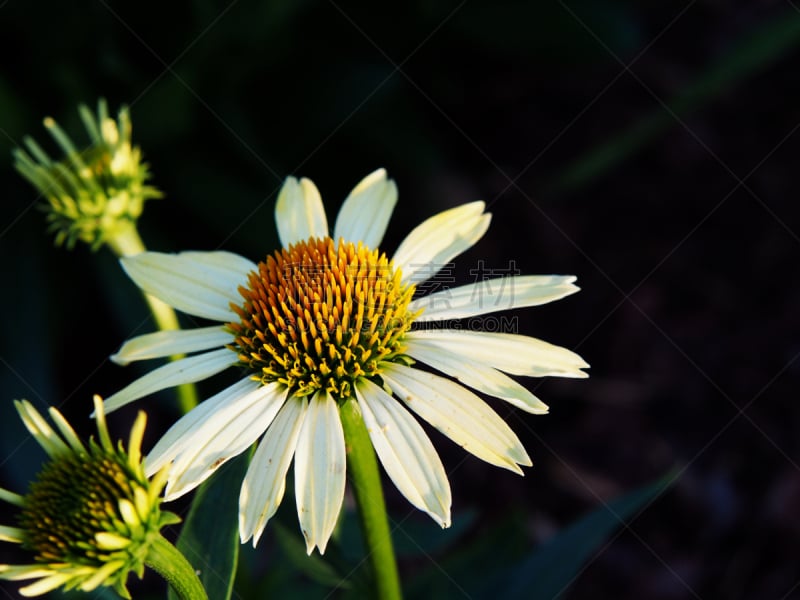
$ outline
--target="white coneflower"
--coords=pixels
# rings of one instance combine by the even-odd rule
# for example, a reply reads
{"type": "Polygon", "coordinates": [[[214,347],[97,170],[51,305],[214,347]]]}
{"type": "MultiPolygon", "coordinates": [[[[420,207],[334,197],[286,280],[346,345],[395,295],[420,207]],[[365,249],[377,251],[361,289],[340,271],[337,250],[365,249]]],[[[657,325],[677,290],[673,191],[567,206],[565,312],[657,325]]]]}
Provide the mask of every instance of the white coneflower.
{"type": "MultiPolygon", "coordinates": [[[[519,473],[531,462],[519,439],[500,417],[469,388],[492,395],[531,413],[547,413],[547,407],[524,387],[506,375],[584,377],[587,364],[573,352],[525,335],[449,329],[413,330],[412,323],[468,318],[500,309],[480,301],[479,282],[412,299],[416,283],[435,276],[441,267],[476,243],[488,229],[490,219],[483,202],[473,202],[439,213],[420,224],[405,238],[391,259],[378,249],[397,200],[397,188],[382,169],[367,176],[346,198],[331,236],[319,192],[310,180],[288,178],[277,199],[276,221],[283,248],[257,263],[228,252],[145,253],[121,260],[126,273],[144,290],[184,313],[221,322],[221,326],[147,334],[128,341],[112,359],[121,364],[186,352],[200,353],[156,369],[107,399],[107,412],[172,385],[202,380],[232,366],[242,370],[242,380],[208,399],[175,423],[146,458],[147,472],[155,472],[172,462],[165,497],[174,499],[196,487],[224,462],[240,453],[262,436],[239,495],[241,540],[256,543],[283,497],[285,476],[294,458],[297,511],[309,554],[316,546],[323,553],[336,522],[345,489],[345,444],[338,406],[355,397],[380,462],[403,496],[445,528],[450,524],[451,492],[444,468],[429,438],[406,407],[480,459],[519,473]],[[424,363],[459,382],[414,367],[415,360],[424,363]]],[[[506,284],[514,289],[506,309],[544,304],[578,291],[572,276],[516,276],[506,284]]]]}

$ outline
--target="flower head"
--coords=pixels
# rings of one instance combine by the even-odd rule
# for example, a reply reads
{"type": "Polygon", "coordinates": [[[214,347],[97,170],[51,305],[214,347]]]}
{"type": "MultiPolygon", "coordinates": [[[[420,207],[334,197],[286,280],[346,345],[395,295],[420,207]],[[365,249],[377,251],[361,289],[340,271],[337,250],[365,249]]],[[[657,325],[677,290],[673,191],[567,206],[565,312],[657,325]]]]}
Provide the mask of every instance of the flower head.
{"type": "Polygon", "coordinates": [[[127,107],[120,108],[117,121],[109,117],[106,101],[99,100],[96,118],[84,104],[78,108],[90,140],[88,146],[79,150],[53,119],[48,116],[43,123],[66,156],[62,159],[54,162],[30,136],[24,140],[28,150],[15,149],[15,168],[49,201],[46,210],[51,230],[56,233],[56,243],[72,248],[78,239],[96,249],[118,233],[118,229],[131,227],[142,213],[144,202],[148,199],[162,197],[161,192],[146,183],[149,176],[147,165],[141,161],[140,149],[131,145],[131,123],[127,107]]]}
{"type": "Polygon", "coordinates": [[[149,481],[145,475],[141,460],[141,443],[146,421],[144,413],[139,413],[131,432],[127,452],[120,442],[116,447],[112,444],[105,421],[102,400],[95,396],[99,443],[92,439],[85,446],[57,409],[51,408],[49,413],[58,430],[54,431],[36,409],[27,401],[16,401],[16,407],[25,425],[50,458],[24,497],[0,488],[0,499],[18,507],[17,526],[0,526],[0,540],[18,543],[33,555],[33,563],[25,565],[0,565],[0,580],[37,580],[19,590],[23,596],[37,596],[59,587],[91,591],[101,585],[112,587],[123,597],[131,598],[125,586],[129,571],[142,576],[149,547],[164,525],[180,521],[176,515],[160,510],[160,495],[166,481],[166,470],[149,481]]]}
{"type": "Polygon", "coordinates": [[[228,252],[145,253],[121,260],[125,271],[144,291],[189,314],[217,321],[221,324],[187,331],[165,331],[131,338],[112,359],[121,364],[183,352],[197,354],[155,369],[105,401],[109,411],[149,394],[178,384],[202,380],[232,366],[241,370],[243,379],[207,400],[176,422],[148,455],[145,468],[152,473],[171,463],[166,495],[170,499],[190,491],[226,461],[260,439],[240,493],[240,535],[256,544],[283,497],[285,475],[294,459],[296,506],[309,553],[316,547],[323,553],[340,511],[345,485],[345,443],[338,408],[346,402],[356,401],[378,457],[397,488],[411,502],[445,528],[450,522],[451,492],[444,468],[429,438],[408,408],[469,452],[490,463],[520,473],[531,462],[519,439],[501,418],[469,388],[492,395],[531,413],[547,413],[546,405],[507,375],[585,377],[586,362],[569,350],[523,335],[442,327],[425,329],[418,324],[470,318],[499,310],[543,304],[576,292],[572,276],[515,276],[506,281],[490,280],[414,297],[417,284],[435,277],[440,268],[476,243],[487,230],[490,218],[481,201],[462,205],[429,218],[409,233],[390,259],[378,249],[397,200],[397,188],[381,169],[362,180],[344,201],[331,236],[320,195],[311,180],[288,178],[277,199],[276,222],[283,247],[258,263],[228,252]],[[494,284],[495,296],[506,285],[508,303],[487,302],[481,291],[494,284]],[[417,361],[449,377],[417,368],[417,361]]]}

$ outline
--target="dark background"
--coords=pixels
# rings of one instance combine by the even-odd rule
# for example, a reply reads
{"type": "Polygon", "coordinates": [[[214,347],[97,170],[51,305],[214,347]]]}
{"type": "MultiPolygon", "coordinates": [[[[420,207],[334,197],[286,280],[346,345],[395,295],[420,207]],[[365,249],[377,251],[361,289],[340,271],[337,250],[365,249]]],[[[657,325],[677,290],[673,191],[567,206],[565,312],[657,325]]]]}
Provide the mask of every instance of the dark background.
{"type": "MultiPolygon", "coordinates": [[[[537,418],[496,405],[524,442],[536,465],[521,478],[482,463],[433,433],[453,486],[455,521],[473,514],[462,544],[505,526],[509,513],[517,514],[529,545],[539,544],[587,512],[672,470],[672,485],[600,548],[563,598],[800,598],[800,496],[798,376],[798,200],[800,5],[788,1],[728,2],[709,0],[646,3],[618,0],[412,2],[385,8],[370,2],[46,2],[7,0],[0,3],[0,263],[1,474],[4,486],[22,492],[42,455],[24,434],[10,401],[19,397],[57,406],[88,436],[91,393],[111,394],[143,371],[121,369],[106,360],[126,337],[152,330],[145,307],[107,250],[54,248],[33,190],[12,169],[10,151],[28,134],[50,145],[40,119],[53,115],[78,144],[85,140],[75,107],[105,96],[114,112],[121,103],[131,106],[135,143],[141,146],[166,199],[149,202],[139,228],[151,250],[228,249],[258,260],[277,246],[273,214],[275,195],[286,174],[311,177],[323,193],[330,222],[352,185],[380,165],[398,182],[401,197],[383,247],[390,253],[411,227],[436,211],[481,198],[495,216],[487,237],[458,261],[458,281],[467,282],[478,259],[502,269],[513,259],[523,273],[575,273],[582,292],[555,304],[518,312],[520,331],[576,350],[592,364],[590,380],[526,380],[551,407],[551,415],[537,418]]],[[[150,413],[147,449],[177,416],[171,394],[161,394],[111,418],[114,434],[124,436],[138,407],[150,413]]],[[[447,559],[434,555],[400,565],[408,577],[447,559]]],[[[408,505],[387,485],[391,516],[407,519],[408,505]]],[[[449,588],[451,597],[474,597],[466,583],[449,588]]],[[[0,563],[21,561],[4,543],[0,563]]],[[[3,585],[1,597],[16,598],[15,586],[3,585]]],[[[275,551],[266,535],[264,556],[275,551]]],[[[286,526],[297,532],[290,509],[286,526]]]]}

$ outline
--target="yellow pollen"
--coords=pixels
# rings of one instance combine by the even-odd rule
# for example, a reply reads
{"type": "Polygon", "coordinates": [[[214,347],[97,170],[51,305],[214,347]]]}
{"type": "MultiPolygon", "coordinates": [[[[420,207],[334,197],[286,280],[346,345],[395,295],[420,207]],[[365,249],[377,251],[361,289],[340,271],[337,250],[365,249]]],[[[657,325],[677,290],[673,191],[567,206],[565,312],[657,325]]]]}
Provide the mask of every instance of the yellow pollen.
{"type": "Polygon", "coordinates": [[[264,383],[279,381],[301,396],[325,389],[341,401],[349,396],[357,378],[379,376],[382,364],[402,360],[403,350],[402,339],[419,313],[410,314],[407,309],[414,291],[413,284],[401,284],[401,274],[383,253],[341,240],[336,244],[330,237],[299,242],[268,256],[249,277],[247,287],[238,288],[244,302],[231,305],[241,320],[227,324],[236,337],[230,348],[238,353],[240,362],[251,371],[254,378],[264,383]]]}

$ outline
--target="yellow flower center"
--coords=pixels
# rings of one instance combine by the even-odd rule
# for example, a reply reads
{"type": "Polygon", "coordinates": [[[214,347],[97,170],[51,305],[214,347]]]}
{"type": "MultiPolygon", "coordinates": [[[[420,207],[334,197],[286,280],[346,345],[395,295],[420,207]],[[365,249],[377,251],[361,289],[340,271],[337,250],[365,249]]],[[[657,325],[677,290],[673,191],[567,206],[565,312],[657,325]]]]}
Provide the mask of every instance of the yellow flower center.
{"type": "Polygon", "coordinates": [[[401,274],[383,253],[341,240],[337,244],[328,237],[299,242],[268,256],[249,277],[247,288],[239,287],[245,302],[233,308],[242,320],[228,325],[236,337],[232,349],[238,352],[240,361],[253,372],[253,377],[264,383],[280,381],[301,397],[325,389],[341,401],[349,396],[354,382],[359,378],[380,375],[381,363],[402,360],[402,339],[417,314],[410,314],[407,309],[414,291],[413,284],[401,284],[401,274]]]}

